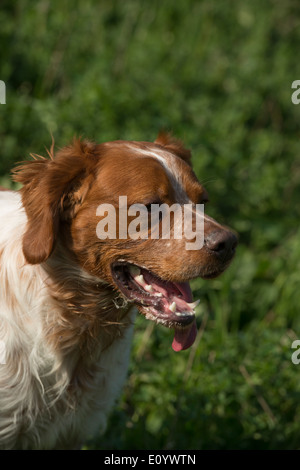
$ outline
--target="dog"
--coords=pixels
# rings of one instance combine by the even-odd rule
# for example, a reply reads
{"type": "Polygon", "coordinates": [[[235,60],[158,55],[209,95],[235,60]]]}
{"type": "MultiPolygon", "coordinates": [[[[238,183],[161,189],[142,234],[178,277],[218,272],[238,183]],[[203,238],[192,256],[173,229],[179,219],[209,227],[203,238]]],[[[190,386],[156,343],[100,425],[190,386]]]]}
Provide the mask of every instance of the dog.
{"type": "MultiPolygon", "coordinates": [[[[126,197],[128,205],[143,204],[147,211],[155,204],[204,205],[208,199],[207,192],[197,179],[191,167],[191,152],[178,140],[168,134],[159,134],[155,142],[116,141],[99,144],[76,138],[70,145],[55,152],[52,145],[47,158],[35,155],[33,160],[21,163],[13,171],[14,181],[22,184],[19,191],[0,191],[0,343],[5,348],[0,367],[0,449],[77,449],[88,437],[105,429],[108,415],[120,393],[126,378],[135,317],[137,310],[147,318],[174,330],[173,350],[185,350],[193,344],[197,332],[195,312],[189,281],[199,276],[205,279],[215,278],[225,270],[233,258],[237,242],[237,235],[203,213],[204,239],[202,248],[187,250],[185,237],[175,239],[126,237],[102,238],[96,235],[100,219],[98,209],[100,204],[116,208],[116,215],[120,215],[119,196],[126,197]]],[[[131,214],[126,223],[126,229],[133,218],[131,214]]],[[[123,229],[118,221],[117,232],[123,229]]],[[[174,217],[170,228],[174,232],[174,217]]]]}

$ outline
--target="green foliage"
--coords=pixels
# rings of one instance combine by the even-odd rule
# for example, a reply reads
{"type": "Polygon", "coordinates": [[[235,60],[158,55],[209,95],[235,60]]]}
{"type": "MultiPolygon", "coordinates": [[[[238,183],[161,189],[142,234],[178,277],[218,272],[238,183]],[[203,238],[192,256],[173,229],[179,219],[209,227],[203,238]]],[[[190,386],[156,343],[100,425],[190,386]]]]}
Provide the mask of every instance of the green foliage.
{"type": "Polygon", "coordinates": [[[300,107],[291,103],[291,83],[300,77],[298,55],[300,35],[298,2],[291,0],[252,0],[224,2],[205,0],[154,1],[118,0],[111,1],[81,0],[70,2],[40,0],[35,2],[2,0],[0,13],[1,75],[7,86],[7,105],[0,105],[0,184],[7,184],[9,172],[14,163],[28,157],[30,152],[44,154],[53,134],[57,146],[65,145],[75,134],[99,141],[119,139],[154,140],[160,128],[170,130],[192,149],[195,171],[210,193],[209,214],[232,227],[239,233],[240,243],[233,265],[220,279],[208,282],[197,280],[193,282],[194,296],[202,298],[198,309],[199,337],[191,350],[180,353],[171,351],[171,332],[138,318],[129,379],[120,404],[112,415],[106,435],[87,444],[89,448],[124,449],[299,449],[300,435],[300,367],[291,362],[291,342],[300,336],[300,228],[300,163],[298,146],[300,107]]]}

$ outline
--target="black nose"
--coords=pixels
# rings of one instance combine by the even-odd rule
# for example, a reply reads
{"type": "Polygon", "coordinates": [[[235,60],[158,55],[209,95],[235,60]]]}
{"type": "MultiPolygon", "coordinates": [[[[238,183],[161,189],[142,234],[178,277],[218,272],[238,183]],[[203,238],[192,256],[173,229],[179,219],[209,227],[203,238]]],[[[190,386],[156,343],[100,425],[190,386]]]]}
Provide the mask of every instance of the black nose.
{"type": "Polygon", "coordinates": [[[213,252],[224,259],[230,259],[234,255],[236,247],[238,243],[237,238],[235,234],[229,231],[222,230],[218,230],[210,233],[205,237],[204,243],[207,249],[213,252]]]}

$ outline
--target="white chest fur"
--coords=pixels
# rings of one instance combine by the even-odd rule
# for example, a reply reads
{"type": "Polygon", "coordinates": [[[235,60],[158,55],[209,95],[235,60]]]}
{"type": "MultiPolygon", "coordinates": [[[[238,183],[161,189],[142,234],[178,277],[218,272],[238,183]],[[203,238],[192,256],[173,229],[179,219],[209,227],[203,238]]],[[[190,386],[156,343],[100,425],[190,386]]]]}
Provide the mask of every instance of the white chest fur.
{"type": "Polygon", "coordinates": [[[55,307],[49,295],[45,281],[45,274],[40,266],[25,265],[22,253],[22,237],[26,223],[26,216],[22,208],[18,194],[11,192],[0,192],[0,222],[2,228],[0,234],[0,340],[5,346],[5,360],[0,366],[0,448],[39,448],[43,449],[76,447],[99,429],[99,433],[105,429],[108,414],[120,392],[127,373],[133,329],[134,311],[129,314],[131,322],[120,337],[115,339],[110,346],[103,349],[103,342],[100,333],[94,362],[89,360],[89,372],[88,388],[74,382],[74,372],[81,357],[81,351],[77,351],[73,356],[64,358],[44,341],[43,322],[55,307]]]}

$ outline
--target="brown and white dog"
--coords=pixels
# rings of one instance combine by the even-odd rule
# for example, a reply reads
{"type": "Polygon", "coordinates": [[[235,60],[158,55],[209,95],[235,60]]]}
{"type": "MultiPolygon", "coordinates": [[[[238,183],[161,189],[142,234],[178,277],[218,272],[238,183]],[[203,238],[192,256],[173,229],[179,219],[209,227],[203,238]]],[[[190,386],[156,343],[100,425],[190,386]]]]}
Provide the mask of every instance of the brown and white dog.
{"type": "Polygon", "coordinates": [[[153,203],[206,203],[208,195],[192,171],[189,151],[177,140],[167,135],[160,135],[154,143],[121,141],[99,144],[78,140],[46,159],[41,157],[19,164],[14,173],[14,179],[23,185],[21,191],[0,191],[0,341],[4,352],[0,366],[0,448],[38,449],[75,448],[94,432],[105,429],[107,416],[126,378],[136,307],[145,316],[174,330],[173,350],[187,349],[195,340],[196,326],[192,296],[188,281],[199,276],[206,279],[215,277],[225,270],[233,257],[237,241],[235,235],[208,216],[204,215],[204,246],[199,250],[185,250],[185,239],[98,239],[96,229],[99,219],[97,208],[102,202],[117,207],[119,195],[126,195],[129,204],[140,203],[148,206],[153,203]]]}

